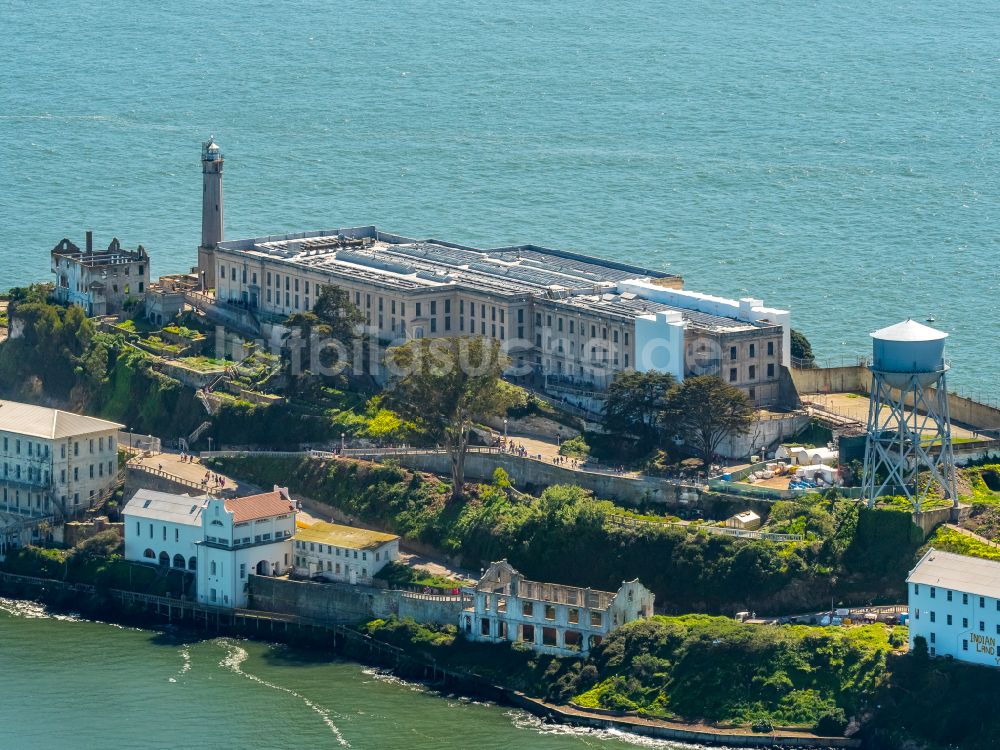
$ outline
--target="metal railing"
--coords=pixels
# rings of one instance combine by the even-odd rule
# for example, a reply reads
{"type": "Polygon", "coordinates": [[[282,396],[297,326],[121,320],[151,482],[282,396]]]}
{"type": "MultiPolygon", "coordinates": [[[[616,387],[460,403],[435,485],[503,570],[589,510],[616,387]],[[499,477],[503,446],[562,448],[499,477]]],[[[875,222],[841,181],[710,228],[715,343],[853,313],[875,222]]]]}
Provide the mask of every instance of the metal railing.
{"type": "Polygon", "coordinates": [[[749,539],[762,539],[780,542],[790,542],[803,541],[805,536],[798,534],[782,534],[729,527],[711,526],[699,524],[691,524],[682,522],[656,521],[612,514],[607,517],[614,524],[626,527],[670,527],[688,530],[703,531],[709,533],[749,539]]]}

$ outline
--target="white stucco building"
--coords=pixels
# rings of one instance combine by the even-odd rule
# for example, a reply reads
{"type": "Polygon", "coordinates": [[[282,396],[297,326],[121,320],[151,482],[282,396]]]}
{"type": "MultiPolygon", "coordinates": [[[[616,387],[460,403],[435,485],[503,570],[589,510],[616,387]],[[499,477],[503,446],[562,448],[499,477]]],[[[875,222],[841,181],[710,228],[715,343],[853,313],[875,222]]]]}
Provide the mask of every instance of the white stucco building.
{"type": "Polygon", "coordinates": [[[462,590],[473,602],[460,615],[459,629],[468,640],[499,643],[507,641],[520,642],[540,652],[566,656],[584,654],[601,643],[608,633],[629,622],[653,616],[654,594],[637,581],[624,582],[616,593],[527,580],[506,561],[491,564],[475,587],[462,590]]]}
{"type": "Polygon", "coordinates": [[[244,607],[247,603],[246,588],[250,574],[271,576],[285,574],[291,569],[292,536],[295,532],[296,505],[285,488],[276,488],[271,492],[239,498],[224,499],[207,496],[196,497],[141,490],[130,500],[123,512],[125,527],[125,558],[132,561],[186,570],[195,573],[198,601],[225,607],[244,607]]]}
{"type": "Polygon", "coordinates": [[[34,515],[62,517],[87,508],[93,499],[113,486],[117,472],[117,435],[121,425],[112,422],[60,410],[16,402],[0,400],[0,507],[7,512],[34,515]]]}
{"type": "Polygon", "coordinates": [[[143,489],[137,492],[123,510],[125,538],[125,559],[179,569],[197,571],[198,545],[203,539],[202,515],[207,498],[173,494],[143,489]]]}
{"type": "Polygon", "coordinates": [[[201,602],[228,607],[246,607],[247,601],[248,574],[268,576],[287,574],[292,566],[292,538],[296,530],[296,506],[285,488],[275,488],[273,492],[233,499],[210,498],[203,513],[204,540],[199,546],[197,597],[201,602]]]}
{"type": "Polygon", "coordinates": [[[299,529],[294,538],[294,572],[298,575],[356,584],[370,584],[374,575],[388,563],[397,560],[399,556],[399,536],[348,526],[323,522],[318,522],[306,528],[299,529]]]}
{"type": "Polygon", "coordinates": [[[1000,562],[943,552],[930,548],[908,575],[909,629],[911,650],[917,637],[924,637],[931,656],[948,656],[971,663],[996,667],[1000,665],[1000,653],[996,647],[1000,637],[1000,562]]]}

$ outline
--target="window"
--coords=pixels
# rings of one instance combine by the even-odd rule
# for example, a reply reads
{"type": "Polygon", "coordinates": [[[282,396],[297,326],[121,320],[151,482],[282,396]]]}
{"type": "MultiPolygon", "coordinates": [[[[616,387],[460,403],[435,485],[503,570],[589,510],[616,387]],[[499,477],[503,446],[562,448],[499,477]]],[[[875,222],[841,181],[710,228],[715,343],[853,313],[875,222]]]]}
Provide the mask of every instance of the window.
{"type": "Polygon", "coordinates": [[[946,621],[947,625],[951,626],[953,622],[953,618],[951,614],[947,614],[949,615],[946,615],[946,621]]]}
{"type": "Polygon", "coordinates": [[[914,589],[913,591],[914,595],[919,595],[920,591],[919,590],[919,584],[914,584],[914,589]]]}
{"type": "Polygon", "coordinates": [[[735,346],[731,346],[730,349],[730,359],[735,361],[737,358],[737,347],[735,346]]]}
{"type": "Polygon", "coordinates": [[[929,616],[930,614],[930,619],[931,623],[936,622],[936,612],[934,611],[930,611],[929,616]]]}
{"type": "Polygon", "coordinates": [[[738,372],[737,368],[730,368],[729,375],[729,381],[734,382],[737,380],[738,372]]]}
{"type": "Polygon", "coordinates": [[[767,378],[773,378],[775,374],[775,366],[772,362],[767,365],[767,378]]]}
{"type": "Polygon", "coordinates": [[[568,612],[568,622],[571,624],[579,624],[579,610],[575,608],[571,608],[568,612]]]}
{"type": "Polygon", "coordinates": [[[968,618],[963,618],[962,625],[963,629],[967,629],[969,626],[968,618]]]}
{"type": "Polygon", "coordinates": [[[421,317],[421,311],[422,303],[418,302],[416,303],[415,304],[415,314],[417,318],[421,317]]]}
{"type": "Polygon", "coordinates": [[[595,611],[591,611],[590,616],[590,621],[591,627],[602,627],[602,613],[595,611]]]}
{"type": "Polygon", "coordinates": [[[979,628],[980,632],[985,632],[985,625],[984,621],[980,621],[979,624],[979,628]]]}
{"type": "Polygon", "coordinates": [[[968,595],[967,593],[963,593],[962,598],[963,596],[963,602],[962,600],[963,605],[967,605],[968,603],[968,595]]]}
{"type": "MultiPolygon", "coordinates": [[[[527,617],[533,617],[533,602],[522,602],[522,616],[527,617]]],[[[1000,628],[1000,626],[997,627],[1000,628]]]]}
{"type": "Polygon", "coordinates": [[[936,588],[931,586],[930,591],[930,598],[934,599],[935,597],[936,599],[936,588]]]}
{"type": "Polygon", "coordinates": [[[749,347],[749,357],[753,358],[753,357],[757,356],[755,354],[755,344],[750,342],[749,347]]]}
{"type": "MultiPolygon", "coordinates": [[[[210,574],[214,576],[215,575],[217,575],[217,563],[214,561],[212,561],[210,567],[210,574]]],[[[213,590],[213,594],[214,594],[214,588],[213,590]]],[[[213,600],[214,600],[214,596],[213,595],[213,600]]]]}
{"type": "Polygon", "coordinates": [[[985,598],[981,596],[979,598],[979,607],[984,609],[985,605],[985,598]]]}
{"type": "Polygon", "coordinates": [[[930,642],[932,643],[936,643],[936,633],[931,632],[933,633],[930,633],[930,642]]]}
{"type": "Polygon", "coordinates": [[[756,366],[754,365],[750,365],[749,368],[749,379],[753,381],[756,377],[756,366]]]}
{"type": "Polygon", "coordinates": [[[245,563],[240,564],[240,579],[245,579],[246,577],[247,567],[245,563]]]}
{"type": "Polygon", "coordinates": [[[544,616],[546,620],[555,620],[556,615],[554,606],[546,604],[544,611],[544,616]]]}
{"type": "Polygon", "coordinates": [[[968,651],[968,640],[964,639],[963,639],[962,643],[962,647],[963,651],[968,651]]]}

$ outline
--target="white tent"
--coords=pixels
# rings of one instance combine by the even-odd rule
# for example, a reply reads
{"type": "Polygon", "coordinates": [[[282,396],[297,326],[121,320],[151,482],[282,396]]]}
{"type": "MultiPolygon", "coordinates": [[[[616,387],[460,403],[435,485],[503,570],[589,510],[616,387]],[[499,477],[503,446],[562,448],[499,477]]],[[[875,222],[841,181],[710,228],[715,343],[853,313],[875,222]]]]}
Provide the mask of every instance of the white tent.
{"type": "Polygon", "coordinates": [[[796,469],[796,477],[806,479],[811,481],[818,477],[828,484],[833,484],[837,475],[837,471],[832,467],[821,464],[810,464],[812,465],[802,466],[796,469]]]}

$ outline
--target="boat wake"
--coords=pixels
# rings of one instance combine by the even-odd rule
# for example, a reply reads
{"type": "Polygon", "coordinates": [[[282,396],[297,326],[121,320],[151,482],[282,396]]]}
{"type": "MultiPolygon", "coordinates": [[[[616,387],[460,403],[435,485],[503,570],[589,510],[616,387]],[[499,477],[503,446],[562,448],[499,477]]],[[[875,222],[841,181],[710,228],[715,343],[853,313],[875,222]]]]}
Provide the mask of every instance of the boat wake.
{"type": "Polygon", "coordinates": [[[248,652],[238,645],[225,639],[220,639],[217,643],[227,649],[227,654],[218,665],[265,687],[285,693],[302,701],[309,709],[318,714],[342,747],[351,747],[331,718],[331,712],[308,698],[288,688],[267,681],[242,669],[242,665],[248,657],[248,652]]]}

